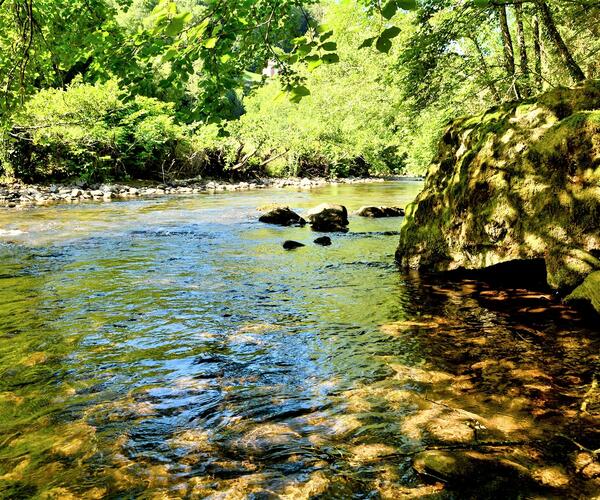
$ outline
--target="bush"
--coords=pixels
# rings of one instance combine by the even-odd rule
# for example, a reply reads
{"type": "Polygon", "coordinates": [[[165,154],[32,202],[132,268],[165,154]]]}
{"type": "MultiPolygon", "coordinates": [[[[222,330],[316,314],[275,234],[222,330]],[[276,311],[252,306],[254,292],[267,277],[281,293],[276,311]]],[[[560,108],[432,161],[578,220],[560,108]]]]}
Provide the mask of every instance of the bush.
{"type": "Polygon", "coordinates": [[[187,140],[186,127],[175,122],[173,105],[156,99],[139,96],[127,103],[116,81],[112,80],[102,84],[90,85],[76,82],[64,90],[54,89],[42,90],[26,103],[22,111],[14,117],[7,152],[8,161],[12,166],[16,176],[29,181],[78,177],[87,180],[100,180],[112,177],[140,176],[145,177],[155,176],[169,164],[176,161],[176,154],[179,143],[187,140]]]}

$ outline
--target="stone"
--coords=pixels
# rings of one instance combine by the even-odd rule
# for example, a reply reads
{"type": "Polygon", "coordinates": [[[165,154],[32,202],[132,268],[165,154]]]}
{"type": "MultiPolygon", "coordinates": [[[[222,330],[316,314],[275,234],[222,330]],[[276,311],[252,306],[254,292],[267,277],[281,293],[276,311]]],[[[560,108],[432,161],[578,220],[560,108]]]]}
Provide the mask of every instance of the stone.
{"type": "Polygon", "coordinates": [[[322,236],[324,237],[320,237],[314,240],[314,243],[323,246],[330,246],[332,243],[332,239],[327,236],[322,236]]]}
{"type": "Polygon", "coordinates": [[[311,225],[313,230],[323,232],[346,232],[348,231],[347,227],[349,223],[348,218],[348,213],[345,206],[333,204],[322,204],[308,211],[306,217],[311,225]]]}
{"type": "Polygon", "coordinates": [[[397,207],[373,206],[364,206],[357,210],[356,215],[363,217],[377,218],[390,217],[401,217],[405,215],[404,209],[397,207]]]}
{"type": "Polygon", "coordinates": [[[286,240],[283,244],[283,248],[286,250],[291,250],[296,249],[302,247],[306,246],[305,245],[299,242],[291,240],[286,240]]]}
{"type": "Polygon", "coordinates": [[[296,225],[305,225],[306,221],[288,207],[275,207],[268,211],[259,218],[259,221],[265,223],[285,226],[296,225]]]}
{"type": "Polygon", "coordinates": [[[571,304],[586,303],[592,306],[600,315],[600,271],[595,271],[587,276],[581,285],[580,285],[569,295],[565,299],[566,302],[571,304]]]}
{"type": "Polygon", "coordinates": [[[446,129],[439,144],[437,156],[429,168],[424,187],[408,211],[402,227],[396,259],[401,267],[429,271],[478,270],[505,263],[542,259],[546,265],[548,285],[564,294],[580,285],[588,274],[597,270],[600,244],[600,147],[598,140],[600,117],[600,82],[587,81],[575,88],[557,88],[526,102],[516,102],[491,109],[477,116],[458,118],[446,129]]]}
{"type": "MultiPolygon", "coordinates": [[[[468,489],[475,489],[485,498],[491,498],[485,492],[509,491],[513,489],[525,489],[532,484],[530,473],[526,467],[501,455],[487,454],[474,451],[459,451],[429,450],[417,454],[413,460],[413,467],[421,475],[433,481],[441,480],[451,485],[459,485],[468,489]]],[[[514,497],[507,493],[507,497],[514,497]]]]}

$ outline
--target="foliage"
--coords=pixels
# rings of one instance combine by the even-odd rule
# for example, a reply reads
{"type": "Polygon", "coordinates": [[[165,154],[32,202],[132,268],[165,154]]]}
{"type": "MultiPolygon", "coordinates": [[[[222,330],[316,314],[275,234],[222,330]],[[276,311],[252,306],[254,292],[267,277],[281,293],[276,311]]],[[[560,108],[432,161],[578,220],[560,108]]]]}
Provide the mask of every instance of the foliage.
{"type": "Polygon", "coordinates": [[[102,178],[108,176],[140,175],[162,166],[164,162],[172,158],[177,144],[185,139],[185,128],[175,122],[173,104],[162,102],[156,99],[139,96],[130,101],[124,101],[124,93],[113,79],[103,84],[89,85],[76,81],[65,90],[49,89],[37,93],[15,117],[10,134],[9,158],[17,175],[27,179],[81,176],[85,179],[102,178]]]}
{"type": "Polygon", "coordinates": [[[207,170],[206,162],[216,162],[211,171],[258,172],[350,174],[367,172],[424,172],[445,122],[458,115],[477,113],[491,106],[599,74],[600,33],[595,20],[600,12],[600,0],[510,0],[502,3],[485,0],[209,0],[75,0],[66,3],[55,0],[0,0],[0,125],[3,131],[3,168],[31,178],[80,172],[88,176],[150,174],[175,168],[175,162],[185,171],[207,170]],[[78,124],[57,125],[67,117],[64,100],[72,100],[78,124]],[[260,76],[267,63],[278,70],[277,80],[260,76]],[[86,98],[99,106],[84,105],[86,98]]]}
{"type": "Polygon", "coordinates": [[[323,23],[336,33],[336,49],[340,59],[339,65],[312,65],[307,69],[300,67],[295,68],[304,80],[311,93],[299,102],[283,98],[281,85],[274,79],[243,102],[247,113],[229,127],[232,133],[249,152],[257,150],[264,162],[277,157],[269,166],[270,172],[304,176],[315,175],[345,176],[397,172],[402,171],[404,159],[402,152],[404,140],[398,133],[401,98],[398,86],[392,80],[393,57],[373,57],[372,51],[359,51],[355,49],[361,42],[365,32],[376,31],[376,23],[363,11],[350,2],[332,2],[324,6],[323,23]]]}

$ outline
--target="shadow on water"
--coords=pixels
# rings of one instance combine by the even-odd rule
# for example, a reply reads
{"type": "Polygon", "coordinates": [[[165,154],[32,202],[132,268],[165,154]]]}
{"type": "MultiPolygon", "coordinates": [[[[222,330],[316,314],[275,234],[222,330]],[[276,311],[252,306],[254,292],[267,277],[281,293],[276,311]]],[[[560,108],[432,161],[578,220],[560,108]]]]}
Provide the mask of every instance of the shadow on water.
{"type": "Polygon", "coordinates": [[[542,497],[591,496],[599,487],[600,467],[592,451],[600,448],[600,396],[597,389],[599,338],[597,327],[556,301],[547,291],[483,282],[468,277],[438,278],[400,275],[392,264],[399,220],[351,219],[351,234],[334,236],[332,247],[310,246],[288,253],[279,246],[288,237],[310,244],[314,236],[308,228],[277,228],[257,224],[255,207],[268,202],[286,202],[300,210],[334,198],[354,209],[363,204],[407,204],[419,186],[395,184],[379,186],[349,186],[309,192],[266,192],[51,209],[12,215],[7,225],[24,233],[15,243],[0,245],[0,496],[15,498],[452,498],[542,497]]]}

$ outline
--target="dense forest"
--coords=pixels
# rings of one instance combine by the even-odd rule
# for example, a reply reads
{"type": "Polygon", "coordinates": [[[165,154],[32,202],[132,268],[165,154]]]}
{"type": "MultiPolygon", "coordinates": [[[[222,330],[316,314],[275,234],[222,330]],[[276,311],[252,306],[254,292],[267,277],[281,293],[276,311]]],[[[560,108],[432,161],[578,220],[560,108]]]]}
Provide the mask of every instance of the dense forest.
{"type": "Polygon", "coordinates": [[[529,98],[547,89],[600,76],[600,2],[593,0],[523,0],[507,1],[471,0],[328,0],[318,1],[280,0],[231,1],[161,0],[0,0],[0,176],[33,181],[71,179],[92,180],[137,178],[244,177],[253,175],[327,177],[425,173],[446,122],[460,115],[476,113],[504,102],[529,98]]]}

